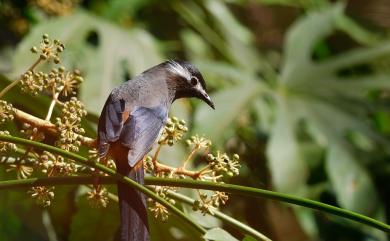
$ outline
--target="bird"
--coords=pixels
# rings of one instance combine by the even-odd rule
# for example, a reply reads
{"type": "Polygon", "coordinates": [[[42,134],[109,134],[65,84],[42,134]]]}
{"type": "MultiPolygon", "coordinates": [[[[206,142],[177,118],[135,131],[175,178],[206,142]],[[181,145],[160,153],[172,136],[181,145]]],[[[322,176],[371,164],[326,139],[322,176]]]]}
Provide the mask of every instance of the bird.
{"type": "MultiPolygon", "coordinates": [[[[115,162],[117,173],[126,176],[143,185],[144,181],[143,157],[149,152],[160,135],[168,118],[168,114],[172,104],[176,99],[194,97],[202,100],[215,110],[214,104],[207,92],[205,80],[199,70],[192,64],[186,61],[176,60],[168,60],[148,69],[142,73],[114,88],[109,95],[105,103],[99,118],[97,139],[99,158],[104,159],[111,158],[115,162]]],[[[139,241],[150,240],[150,235],[147,214],[146,198],[144,194],[122,183],[117,183],[119,201],[120,217],[120,241],[139,241]]]]}

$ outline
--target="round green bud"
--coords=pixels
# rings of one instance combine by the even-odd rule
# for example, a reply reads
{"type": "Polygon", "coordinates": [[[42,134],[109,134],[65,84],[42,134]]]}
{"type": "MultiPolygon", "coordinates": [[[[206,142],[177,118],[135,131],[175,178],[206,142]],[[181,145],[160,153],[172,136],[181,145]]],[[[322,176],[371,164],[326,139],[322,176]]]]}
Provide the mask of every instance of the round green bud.
{"type": "Polygon", "coordinates": [[[42,35],[43,40],[44,39],[48,39],[49,37],[50,36],[46,33],[42,35]]]}
{"type": "Polygon", "coordinates": [[[38,52],[38,48],[34,46],[30,49],[32,53],[37,53],[38,52]]]}
{"type": "Polygon", "coordinates": [[[238,154],[234,154],[233,157],[233,159],[238,160],[239,159],[239,155],[238,154]]]}
{"type": "Polygon", "coordinates": [[[169,146],[173,146],[174,142],[173,140],[168,140],[168,144],[169,146]]]}
{"type": "Polygon", "coordinates": [[[56,57],[54,59],[54,63],[57,64],[61,63],[60,62],[60,58],[56,57]]]}
{"type": "Polygon", "coordinates": [[[44,38],[43,40],[44,44],[48,45],[50,42],[51,41],[47,38],[44,38]]]}
{"type": "Polygon", "coordinates": [[[191,140],[186,140],[186,144],[189,146],[193,145],[192,144],[191,140]]]}
{"type": "Polygon", "coordinates": [[[47,59],[47,55],[43,54],[40,54],[40,59],[42,60],[46,60],[47,59]]]}
{"type": "Polygon", "coordinates": [[[65,67],[63,66],[61,66],[58,68],[59,72],[63,73],[65,71],[65,67]]]}
{"type": "Polygon", "coordinates": [[[177,117],[173,117],[172,120],[175,124],[176,123],[178,122],[178,118],[177,117]]]}
{"type": "Polygon", "coordinates": [[[84,77],[78,76],[76,78],[75,76],[75,80],[80,83],[83,82],[84,79],[82,78],[84,77]]]}
{"type": "Polygon", "coordinates": [[[200,205],[200,201],[199,200],[195,200],[193,204],[195,208],[196,207],[199,207],[200,205]]]}
{"type": "Polygon", "coordinates": [[[184,125],[186,124],[185,120],[181,120],[180,119],[179,124],[184,125]]]}
{"type": "Polygon", "coordinates": [[[60,46],[59,45],[56,49],[56,51],[60,53],[64,51],[64,49],[60,46]]]}
{"type": "Polygon", "coordinates": [[[175,205],[175,203],[176,203],[174,199],[171,199],[169,200],[170,204],[175,205]]]}

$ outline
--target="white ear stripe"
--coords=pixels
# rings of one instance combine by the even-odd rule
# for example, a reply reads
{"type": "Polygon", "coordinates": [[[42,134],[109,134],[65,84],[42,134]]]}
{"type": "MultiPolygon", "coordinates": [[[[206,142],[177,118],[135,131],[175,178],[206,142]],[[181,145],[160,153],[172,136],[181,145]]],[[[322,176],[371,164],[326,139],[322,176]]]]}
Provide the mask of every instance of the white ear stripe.
{"type": "Polygon", "coordinates": [[[169,71],[170,71],[175,74],[179,75],[188,80],[192,79],[191,78],[191,73],[188,71],[189,70],[178,63],[172,60],[170,60],[169,63],[169,71]]]}

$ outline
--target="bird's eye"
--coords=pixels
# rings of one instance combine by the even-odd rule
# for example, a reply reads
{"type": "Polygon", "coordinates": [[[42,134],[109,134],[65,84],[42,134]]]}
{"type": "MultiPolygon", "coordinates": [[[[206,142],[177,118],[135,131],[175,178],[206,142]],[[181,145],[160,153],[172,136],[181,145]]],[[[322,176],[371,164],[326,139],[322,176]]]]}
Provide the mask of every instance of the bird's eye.
{"type": "Polygon", "coordinates": [[[198,79],[196,77],[192,77],[190,81],[191,85],[194,86],[198,84],[198,79]]]}

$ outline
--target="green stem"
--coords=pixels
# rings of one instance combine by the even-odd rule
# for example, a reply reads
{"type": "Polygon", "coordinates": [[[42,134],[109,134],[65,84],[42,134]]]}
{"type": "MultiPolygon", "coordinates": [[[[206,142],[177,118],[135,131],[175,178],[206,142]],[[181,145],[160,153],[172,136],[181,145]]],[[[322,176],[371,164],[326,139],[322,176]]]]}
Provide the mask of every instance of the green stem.
{"type": "MultiPolygon", "coordinates": [[[[390,226],[375,219],[343,209],[312,200],[296,197],[289,195],[256,188],[246,187],[230,184],[217,184],[212,182],[198,181],[187,179],[179,179],[181,180],[163,178],[149,177],[145,177],[145,184],[150,185],[171,186],[202,189],[222,191],[234,194],[259,198],[267,198],[297,205],[303,206],[322,211],[359,222],[376,228],[386,232],[390,234],[390,226]]],[[[64,185],[70,185],[89,184],[93,183],[93,178],[89,176],[73,176],[69,177],[53,177],[49,178],[45,177],[39,178],[34,178],[15,180],[0,181],[0,190],[10,188],[22,187],[41,186],[64,185]]],[[[112,177],[103,176],[98,179],[103,184],[114,184],[115,182],[112,177]]],[[[0,140],[3,138],[0,134],[0,140]]]]}
{"type": "MultiPolygon", "coordinates": [[[[90,176],[69,176],[67,177],[49,177],[35,178],[12,180],[0,181],[0,190],[14,188],[24,188],[34,186],[45,186],[68,185],[86,185],[94,183],[94,178],[90,176]]],[[[214,216],[220,219],[242,231],[243,233],[248,234],[260,240],[270,241],[270,239],[265,236],[254,229],[235,219],[215,209],[213,210],[214,216]]],[[[192,206],[195,200],[181,194],[170,191],[169,190],[168,195],[175,199],[192,206]]],[[[101,176],[98,181],[102,184],[115,184],[115,180],[111,177],[101,176]]],[[[109,198],[117,202],[118,200],[117,196],[109,192],[109,198]]]]}
{"type": "Polygon", "coordinates": [[[76,154],[48,145],[38,142],[33,141],[11,136],[5,135],[0,135],[0,141],[12,142],[12,143],[31,146],[39,149],[48,151],[76,161],[85,165],[92,167],[101,171],[111,176],[117,181],[119,181],[129,186],[138,190],[146,195],[151,198],[159,202],[163,205],[169,210],[176,215],[181,218],[190,225],[196,230],[203,235],[207,231],[202,227],[194,222],[182,212],[164,199],[155,194],[155,193],[144,186],[134,181],[129,178],[124,176],[117,173],[113,170],[98,163],[90,161],[86,158],[76,154]]]}
{"type": "MultiPolygon", "coordinates": [[[[214,211],[213,209],[214,216],[226,222],[240,230],[244,233],[250,235],[255,238],[260,240],[271,241],[271,239],[270,239],[256,230],[241,222],[215,209],[214,211]]],[[[194,204],[195,200],[179,193],[174,192],[170,190],[168,190],[168,195],[173,198],[187,204],[192,205],[194,204]]]]}
{"type": "MultiPolygon", "coordinates": [[[[173,186],[188,188],[213,190],[257,198],[267,198],[314,209],[322,211],[359,222],[381,230],[390,234],[390,226],[372,218],[350,211],[330,205],[315,201],[286,194],[250,187],[236,185],[193,180],[189,179],[175,179],[151,177],[145,177],[145,184],[148,185],[173,186]]],[[[92,162],[87,162],[87,159],[76,154],[64,151],[55,147],[40,143],[15,137],[3,135],[0,135],[0,141],[6,141],[18,144],[29,145],[68,157],[82,163],[99,169],[111,175],[116,179],[135,187],[133,183],[135,182],[116,173],[112,170],[99,164],[92,162]]],[[[135,183],[142,188],[142,191],[147,188],[135,183]]],[[[102,180],[109,181],[103,178],[102,180]]],[[[18,182],[24,180],[17,180],[18,182]]]]}
{"type": "Polygon", "coordinates": [[[257,198],[267,198],[306,207],[313,209],[322,211],[342,217],[353,220],[357,222],[365,224],[388,233],[390,233],[390,225],[384,223],[364,215],[360,214],[344,209],[313,200],[302,198],[287,194],[267,190],[244,186],[203,181],[197,181],[189,179],[172,179],[164,178],[150,177],[145,180],[145,184],[150,185],[171,186],[198,189],[203,189],[212,190],[257,198]]]}

